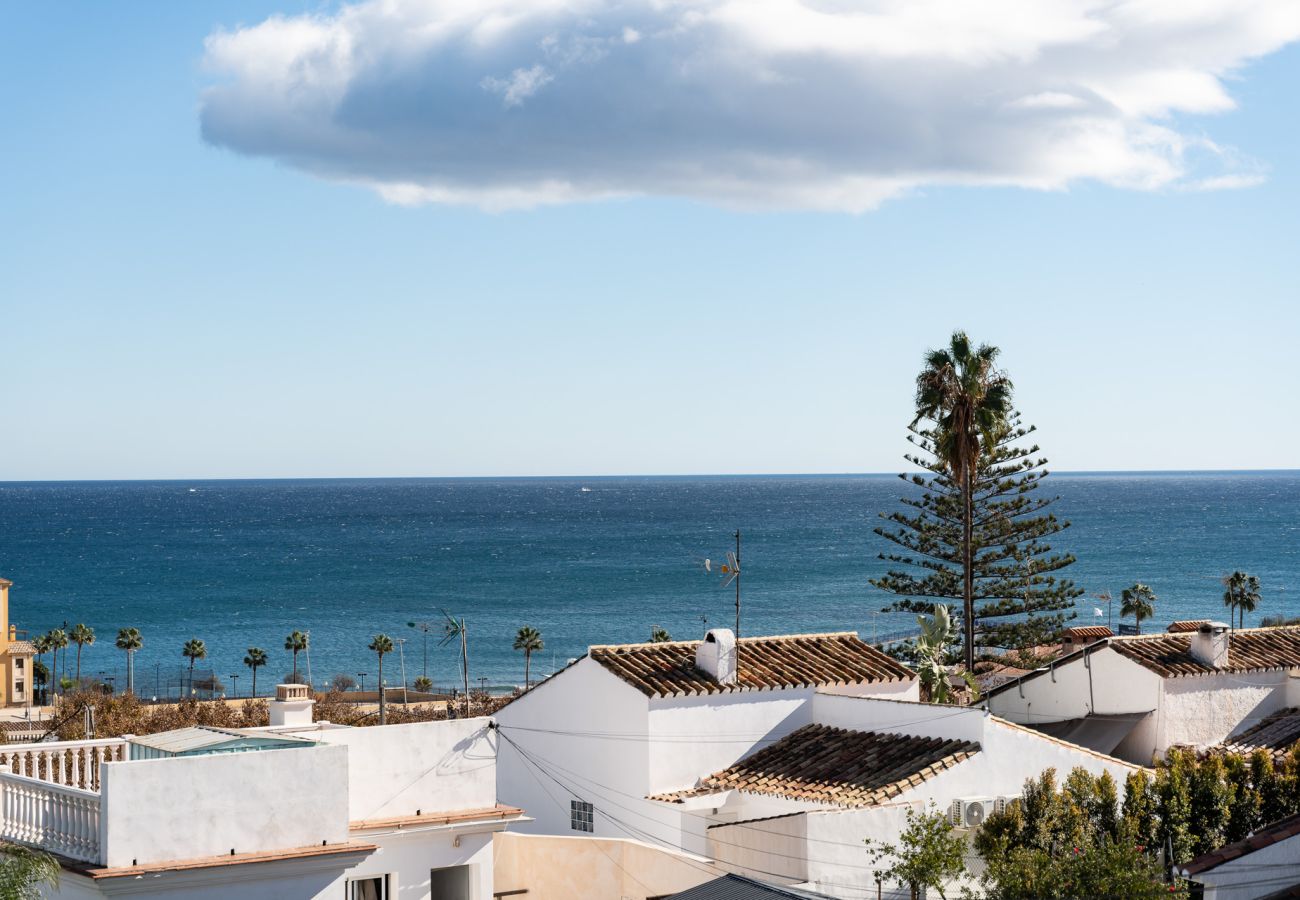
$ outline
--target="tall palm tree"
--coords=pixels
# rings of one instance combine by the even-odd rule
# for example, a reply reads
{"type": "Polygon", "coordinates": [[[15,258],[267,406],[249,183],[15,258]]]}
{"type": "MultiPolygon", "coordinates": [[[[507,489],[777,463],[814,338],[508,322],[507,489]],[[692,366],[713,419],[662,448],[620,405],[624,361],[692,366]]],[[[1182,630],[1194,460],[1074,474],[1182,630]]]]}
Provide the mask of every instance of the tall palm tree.
{"type": "Polygon", "coordinates": [[[134,653],[142,647],[143,641],[140,631],[133,627],[119,629],[115,644],[117,648],[124,651],[127,657],[127,693],[134,694],[134,676],[133,663],[134,653]]]}
{"type": "Polygon", "coordinates": [[[393,651],[394,647],[392,639],[385,634],[381,633],[374,636],[369,645],[370,650],[377,653],[378,659],[379,720],[381,725],[386,724],[386,693],[383,675],[383,658],[385,654],[393,651]]]}
{"type": "Polygon", "coordinates": [[[1233,612],[1240,612],[1240,627],[1244,628],[1244,616],[1246,612],[1254,612],[1260,600],[1259,589],[1260,585],[1258,578],[1238,570],[1222,579],[1225,590],[1223,597],[1224,603],[1230,610],[1230,620],[1233,612]]]}
{"type": "Polygon", "coordinates": [[[183,645],[182,655],[189,660],[189,675],[190,693],[192,694],[194,690],[194,681],[193,677],[194,667],[197,660],[205,658],[207,654],[205,642],[197,638],[192,638],[183,645]]]}
{"type": "Polygon", "coordinates": [[[464,700],[465,716],[469,716],[470,710],[467,631],[467,625],[464,618],[454,618],[443,609],[444,622],[443,629],[444,635],[439,643],[440,647],[452,641],[459,641],[461,653],[461,659],[464,690],[464,700]]]}
{"type": "Polygon", "coordinates": [[[1140,634],[1140,622],[1150,618],[1154,615],[1154,604],[1157,598],[1153,590],[1148,586],[1142,583],[1136,583],[1132,587],[1124,589],[1121,593],[1121,618],[1132,615],[1135,619],[1137,633],[1140,634]]]}
{"type": "Polygon", "coordinates": [[[76,679],[79,685],[81,679],[80,670],[81,655],[83,646],[95,644],[95,634],[93,628],[82,623],[78,623],[70,630],[69,637],[71,641],[77,645],[76,668],[76,679]]]}
{"type": "Polygon", "coordinates": [[[989,344],[973,347],[965,332],[955,331],[948,348],[930,351],[916,383],[914,428],[923,418],[935,422],[935,451],[962,496],[964,661],[967,671],[973,671],[975,622],[973,565],[974,485],[981,457],[996,441],[995,435],[1011,411],[1012,383],[995,365],[999,350],[989,344]]]}
{"type": "Polygon", "coordinates": [[[249,647],[243,661],[245,665],[251,669],[252,675],[252,697],[257,698],[256,685],[257,669],[267,664],[268,660],[266,651],[257,647],[249,647]]]}
{"type": "Polygon", "coordinates": [[[655,643],[664,642],[670,642],[673,640],[671,634],[665,629],[657,625],[653,625],[649,642],[655,643]]]}
{"type": "Polygon", "coordinates": [[[67,648],[69,643],[68,635],[62,628],[51,630],[47,635],[53,652],[52,667],[56,688],[61,688],[61,679],[59,675],[58,664],[59,652],[67,648]]]}
{"type": "MultiPolygon", "coordinates": [[[[47,696],[49,691],[49,685],[51,680],[48,669],[45,669],[42,657],[47,653],[51,652],[52,647],[52,643],[48,634],[38,636],[33,640],[33,644],[36,654],[36,659],[37,663],[45,673],[44,677],[45,689],[47,696]]],[[[35,680],[37,674],[34,670],[33,679],[35,680]]]]}
{"type": "Polygon", "coordinates": [[[530,662],[532,653],[543,650],[544,646],[541,632],[530,626],[524,626],[519,629],[514,640],[513,649],[525,653],[525,690],[530,687],[530,662]]]}
{"type": "Polygon", "coordinates": [[[292,652],[293,656],[293,680],[297,682],[298,673],[297,666],[297,656],[299,652],[307,650],[309,645],[309,639],[308,635],[298,630],[295,630],[285,638],[284,649],[292,652]]]}

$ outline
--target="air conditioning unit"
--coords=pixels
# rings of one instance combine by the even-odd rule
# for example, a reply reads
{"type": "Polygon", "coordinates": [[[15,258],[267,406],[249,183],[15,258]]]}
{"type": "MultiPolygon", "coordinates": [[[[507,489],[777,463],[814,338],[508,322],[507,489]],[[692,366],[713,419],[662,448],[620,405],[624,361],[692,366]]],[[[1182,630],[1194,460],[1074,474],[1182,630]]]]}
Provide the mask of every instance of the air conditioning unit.
{"type": "Polygon", "coordinates": [[[981,827],[985,820],[994,813],[998,802],[995,798],[985,797],[967,798],[954,800],[951,807],[949,818],[952,825],[959,828],[974,829],[981,827]]]}

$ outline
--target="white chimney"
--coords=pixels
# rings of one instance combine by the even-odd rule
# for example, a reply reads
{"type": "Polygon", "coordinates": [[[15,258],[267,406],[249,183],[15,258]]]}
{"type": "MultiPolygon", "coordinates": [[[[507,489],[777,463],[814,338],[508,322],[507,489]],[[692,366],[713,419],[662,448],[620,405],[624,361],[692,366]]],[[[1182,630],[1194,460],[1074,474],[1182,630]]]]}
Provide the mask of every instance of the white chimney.
{"type": "Polygon", "coordinates": [[[1194,659],[1204,665],[1214,668],[1227,668],[1229,659],[1229,626],[1221,622],[1208,622],[1199,626],[1198,631],[1191,633],[1190,654],[1194,659]]]}
{"type": "Polygon", "coordinates": [[[308,726],[313,724],[313,711],[314,703],[309,686],[302,684],[278,684],[276,688],[276,698],[268,704],[270,726],[308,726]]]}
{"type": "Polygon", "coordinates": [[[720,684],[735,684],[737,680],[737,652],[735,635],[730,629],[719,628],[710,630],[704,639],[698,646],[696,652],[696,666],[720,684]]]}

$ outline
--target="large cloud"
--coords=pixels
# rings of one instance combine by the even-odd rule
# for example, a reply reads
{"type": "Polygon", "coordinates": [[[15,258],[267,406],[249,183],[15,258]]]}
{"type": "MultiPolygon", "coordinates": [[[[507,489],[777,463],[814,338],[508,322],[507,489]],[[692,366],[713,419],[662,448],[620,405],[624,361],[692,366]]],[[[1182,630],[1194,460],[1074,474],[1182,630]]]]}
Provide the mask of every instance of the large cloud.
{"type": "Polygon", "coordinates": [[[1187,114],[1220,113],[1234,106],[1224,82],[1246,63],[1300,37],[1300,4],[1293,0],[505,0],[367,0],[330,14],[280,17],[208,37],[205,61],[217,80],[202,96],[201,121],[206,140],[248,154],[271,157],[328,179],[371,185],[395,203],[446,202],[501,207],[635,194],[687,196],[740,206],[865,210],[912,187],[949,184],[1060,188],[1083,178],[1137,189],[1232,186],[1257,180],[1258,167],[1186,125],[1187,114]]]}

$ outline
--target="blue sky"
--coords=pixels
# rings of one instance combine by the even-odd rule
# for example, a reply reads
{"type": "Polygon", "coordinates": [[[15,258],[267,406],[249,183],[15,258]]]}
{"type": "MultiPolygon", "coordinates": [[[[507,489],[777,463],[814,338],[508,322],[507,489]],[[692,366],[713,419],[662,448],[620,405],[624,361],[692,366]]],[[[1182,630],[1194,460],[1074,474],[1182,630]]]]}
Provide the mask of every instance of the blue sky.
{"type": "MultiPolygon", "coordinates": [[[[566,73],[540,75],[528,87],[551,108],[506,97],[528,60],[471,83],[506,115],[528,108],[528,124],[485,159],[448,152],[465,178],[451,183],[422,159],[401,177],[419,201],[399,203],[373,155],[331,156],[302,135],[267,131],[284,109],[250,110],[249,94],[211,94],[212,87],[250,76],[204,42],[279,14],[332,16],[335,8],[281,3],[9,6],[0,29],[0,163],[7,175],[0,203],[0,295],[5,335],[0,377],[4,424],[0,479],[895,471],[920,356],[957,326],[1001,347],[1023,411],[1057,469],[1292,468],[1298,465],[1300,270],[1294,249],[1300,194],[1300,52],[1294,43],[1250,60],[1224,82],[1235,109],[1154,116],[1163,127],[1212,142],[1253,187],[1200,191],[1193,173],[1158,185],[1119,186],[1127,174],[1073,178],[1061,189],[1010,187],[1047,154],[1008,175],[961,156],[958,184],[925,171],[906,185],[839,191],[861,160],[857,144],[837,156],[802,146],[815,177],[793,185],[751,170],[724,184],[717,174],[741,138],[705,127],[704,178],[624,171],[594,152],[568,193],[501,205],[494,190],[519,188],[520,158],[564,153],[549,112],[563,107],[566,73]],[[850,196],[857,213],[826,208],[850,196]],[[458,203],[427,202],[450,190],[458,203]]],[[[400,141],[415,102],[368,107],[400,141]]],[[[915,120],[942,131],[961,108],[940,95],[915,120]]],[[[371,89],[384,96],[419,93],[437,67],[371,89]]],[[[648,164],[684,151],[681,142],[652,146],[648,164]]],[[[741,115],[735,132],[758,133],[741,115]]]]}

